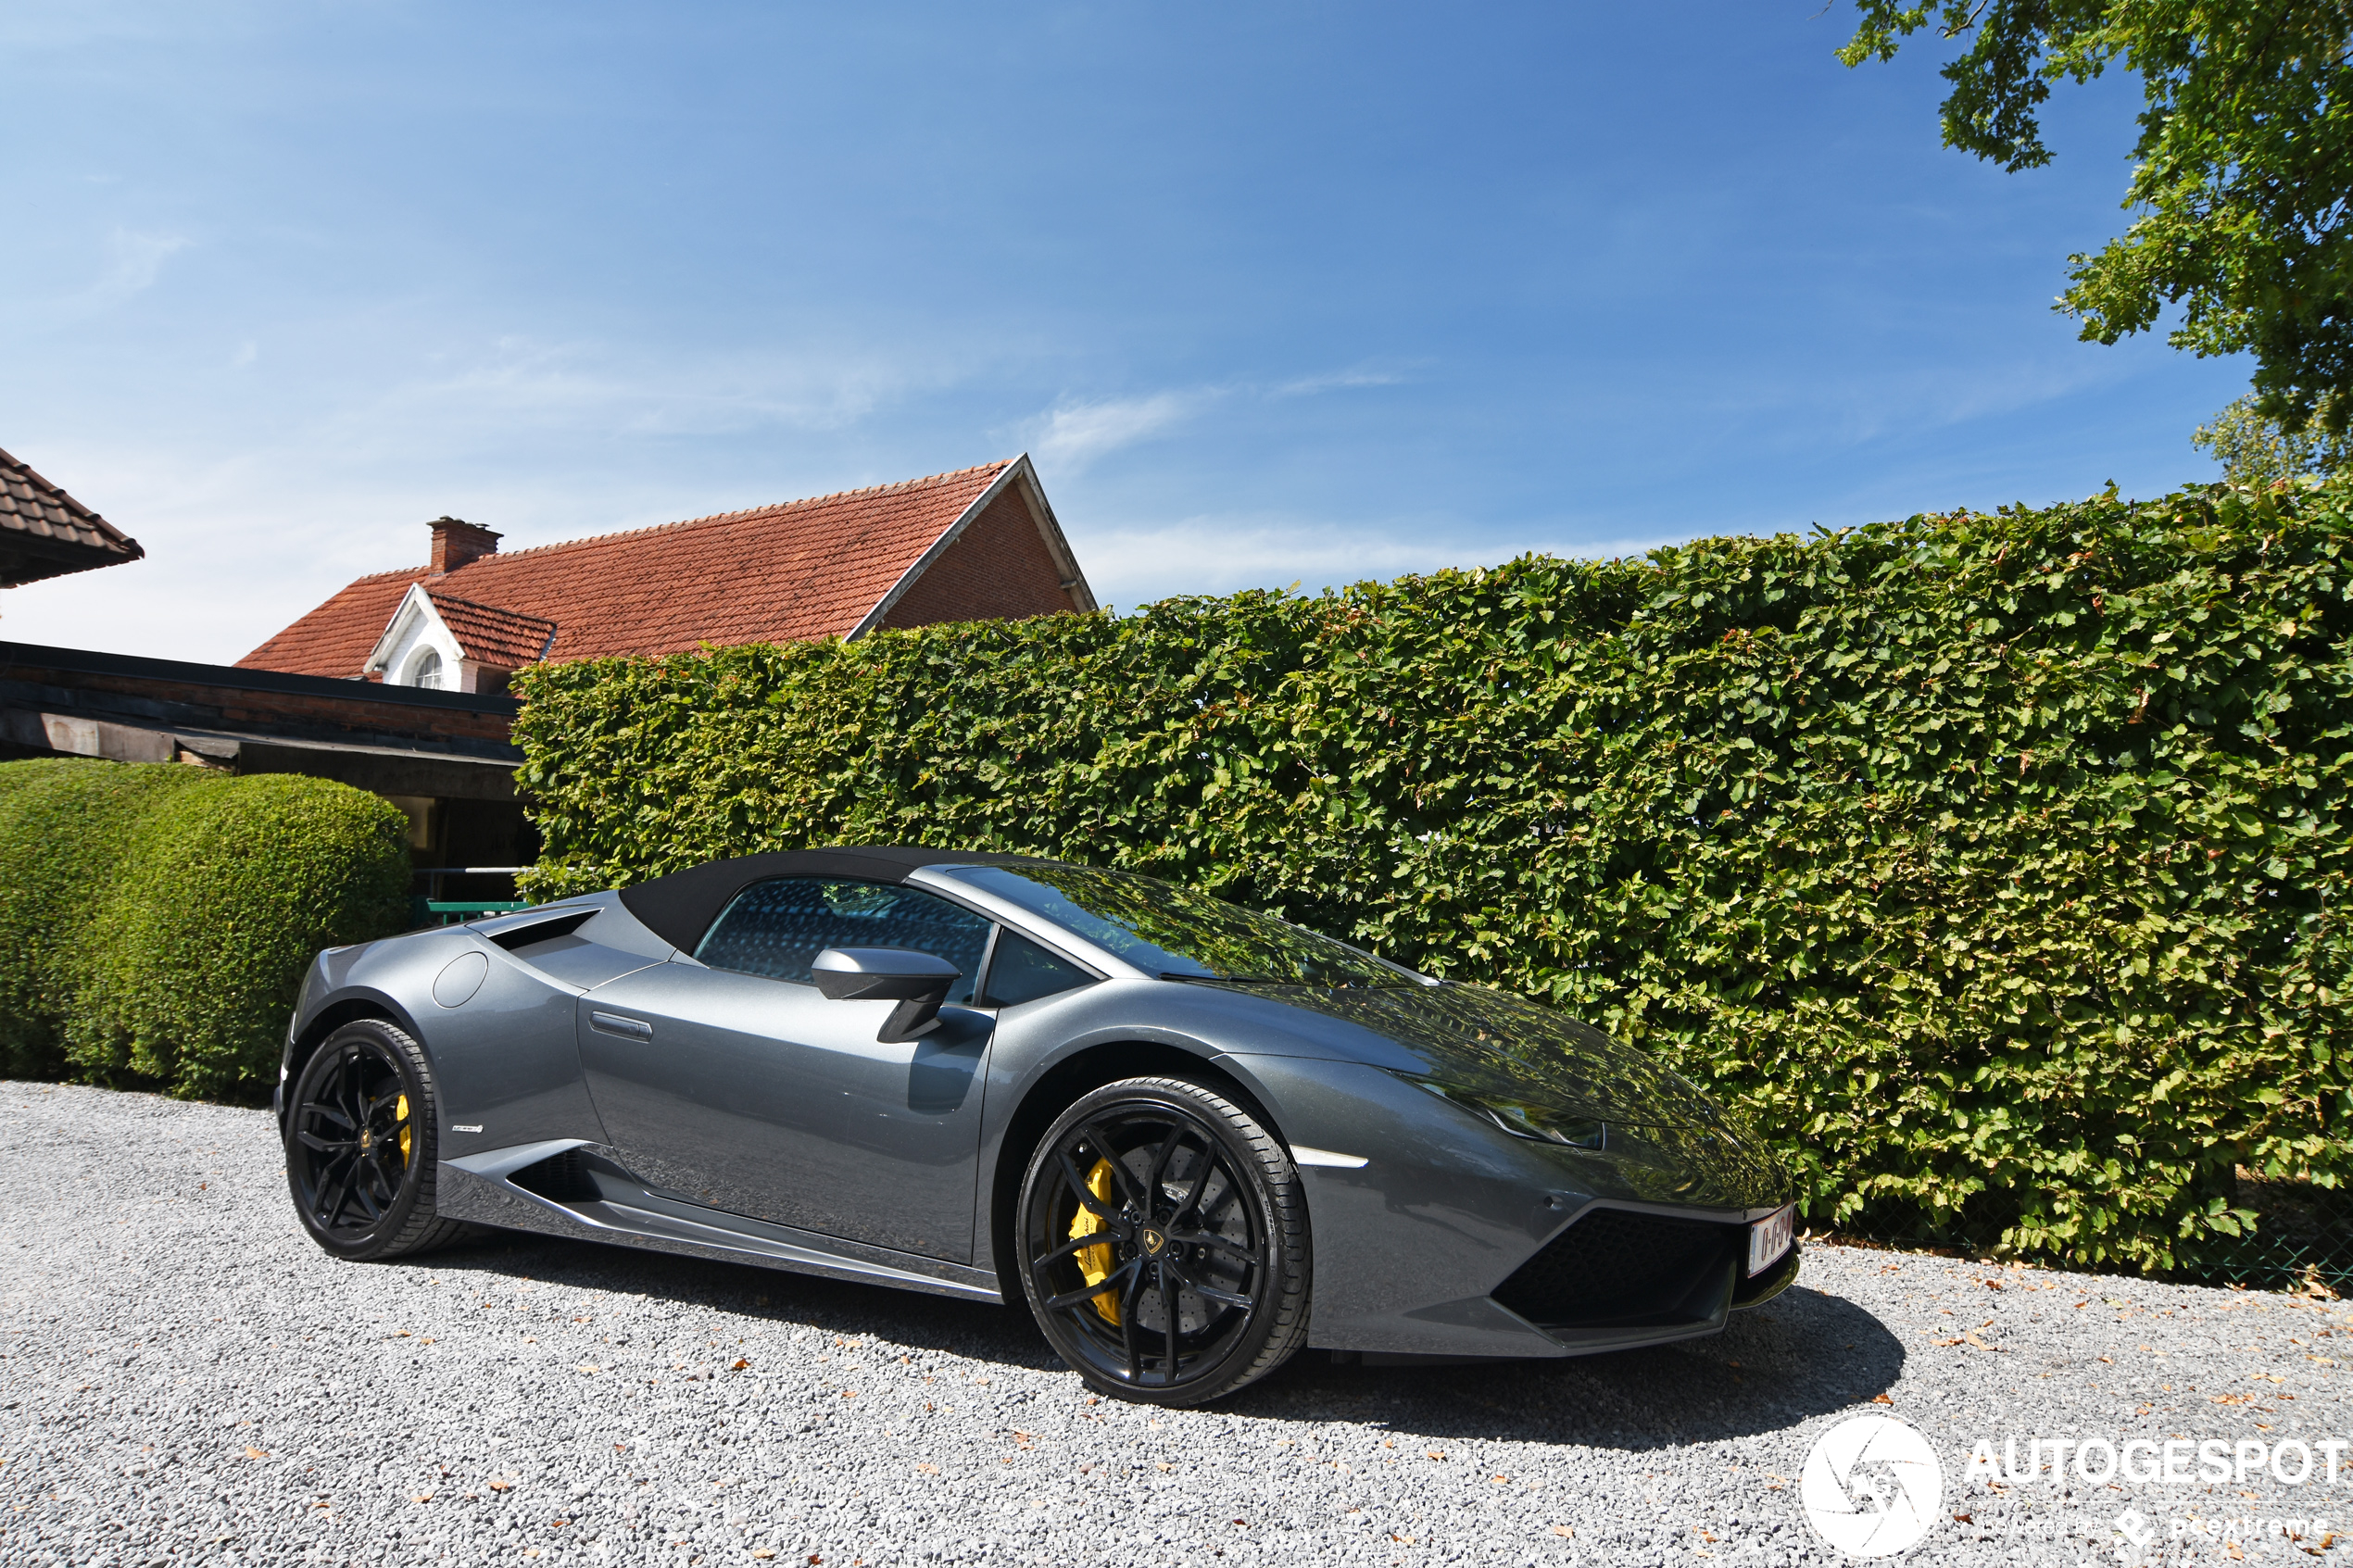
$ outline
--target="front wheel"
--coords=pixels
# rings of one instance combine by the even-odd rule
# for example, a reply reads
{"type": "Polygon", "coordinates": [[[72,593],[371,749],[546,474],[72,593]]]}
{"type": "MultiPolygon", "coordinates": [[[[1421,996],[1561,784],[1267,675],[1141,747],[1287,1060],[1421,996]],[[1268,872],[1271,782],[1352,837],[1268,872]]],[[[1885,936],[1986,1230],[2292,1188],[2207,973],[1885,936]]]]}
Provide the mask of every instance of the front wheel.
{"type": "Polygon", "coordinates": [[[422,1050],[408,1034],[385,1021],[368,1019],[345,1024],[318,1047],[297,1079],[284,1137],[290,1189],[304,1227],[322,1249],[357,1261],[389,1259],[428,1250],[466,1234],[464,1223],[436,1217],[433,1202],[438,1105],[431,1069],[422,1050]]]}
{"type": "Polygon", "coordinates": [[[1049,1343],[1090,1386],[1124,1399],[1166,1407],[1211,1402],[1274,1371],[1304,1342],[1308,1323],[1310,1248],[1305,1206],[1298,1174],[1282,1145],[1249,1113],[1210,1088],[1176,1078],[1137,1078],[1112,1084],[1081,1098],[1054,1123],[1031,1158],[1019,1201],[1018,1242],[1025,1294],[1049,1343]]]}

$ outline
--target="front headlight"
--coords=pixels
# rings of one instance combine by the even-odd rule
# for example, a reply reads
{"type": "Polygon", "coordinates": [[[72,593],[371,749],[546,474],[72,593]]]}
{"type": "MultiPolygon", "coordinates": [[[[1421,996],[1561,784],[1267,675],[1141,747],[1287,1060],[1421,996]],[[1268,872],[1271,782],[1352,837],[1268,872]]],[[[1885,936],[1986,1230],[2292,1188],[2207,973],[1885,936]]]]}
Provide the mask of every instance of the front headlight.
{"type": "Polygon", "coordinates": [[[1547,1104],[1469,1089],[1437,1080],[1417,1077],[1407,1080],[1516,1136],[1595,1151],[1606,1146],[1606,1126],[1601,1120],[1547,1104]]]}

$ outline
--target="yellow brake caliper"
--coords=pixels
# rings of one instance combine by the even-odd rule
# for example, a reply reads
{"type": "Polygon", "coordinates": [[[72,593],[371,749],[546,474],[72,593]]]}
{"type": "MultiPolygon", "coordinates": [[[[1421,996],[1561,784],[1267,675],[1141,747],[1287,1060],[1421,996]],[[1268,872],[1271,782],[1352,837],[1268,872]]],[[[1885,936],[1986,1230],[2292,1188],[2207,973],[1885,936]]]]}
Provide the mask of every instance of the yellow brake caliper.
{"type": "Polygon", "coordinates": [[[409,1160],[411,1148],[412,1133],[409,1122],[409,1104],[404,1093],[398,1098],[396,1109],[396,1119],[399,1125],[399,1147],[405,1169],[409,1160]]]}
{"type": "MultiPolygon", "coordinates": [[[[1111,1273],[1114,1264],[1114,1249],[1109,1243],[1081,1249],[1076,1256],[1085,1281],[1089,1286],[1100,1284],[1111,1273]]],[[[1099,1160],[1088,1177],[1088,1190],[1098,1201],[1108,1205],[1112,1200],[1113,1173],[1108,1160],[1099,1160]]],[[[1102,1222],[1082,1203],[1073,1220],[1068,1236],[1072,1240],[1102,1230],[1102,1222]]],[[[1121,1320],[1116,1292],[1106,1292],[1093,1298],[1093,1309],[1110,1324],[1118,1325],[1121,1320]]]]}

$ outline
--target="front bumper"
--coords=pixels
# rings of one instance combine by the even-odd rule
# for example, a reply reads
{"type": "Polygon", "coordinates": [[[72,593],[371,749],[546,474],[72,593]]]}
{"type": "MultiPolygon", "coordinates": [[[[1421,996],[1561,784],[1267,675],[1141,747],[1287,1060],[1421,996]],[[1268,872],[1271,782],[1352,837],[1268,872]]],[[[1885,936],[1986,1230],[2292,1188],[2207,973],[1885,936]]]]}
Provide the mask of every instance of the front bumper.
{"type": "Polygon", "coordinates": [[[1791,1199],[1786,1177],[1760,1151],[1708,1141],[1629,1137],[1599,1153],[1516,1138],[1382,1070],[1308,1058],[1221,1058],[1270,1107],[1288,1142],[1364,1159],[1362,1165],[1303,1164],[1315,1256],[1313,1346],[1393,1357],[1557,1358],[1695,1337],[1721,1331],[1732,1311],[1768,1299],[1795,1277],[1794,1248],[1755,1280],[1745,1278],[1746,1228],[1791,1199]]]}
{"type": "Polygon", "coordinates": [[[1755,1277],[1746,1274],[1747,1224],[1738,1220],[1597,1204],[1588,1208],[1491,1293],[1491,1298],[1570,1354],[1584,1354],[1709,1335],[1725,1328],[1731,1311],[1759,1305],[1788,1287],[1798,1273],[1798,1243],[1755,1277]]]}

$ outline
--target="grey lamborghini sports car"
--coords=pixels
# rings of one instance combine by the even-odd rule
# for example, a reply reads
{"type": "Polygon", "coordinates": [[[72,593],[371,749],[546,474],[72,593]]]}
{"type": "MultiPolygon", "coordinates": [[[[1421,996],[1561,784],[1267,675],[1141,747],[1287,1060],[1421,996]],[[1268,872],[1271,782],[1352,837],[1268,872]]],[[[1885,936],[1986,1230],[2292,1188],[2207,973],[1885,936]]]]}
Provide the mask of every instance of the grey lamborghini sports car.
{"type": "Polygon", "coordinates": [[[1555,1012],[1488,987],[1437,982],[1297,926],[1146,876],[1031,859],[898,847],[769,854],[710,864],[632,887],[319,955],[290,1027],[276,1103],[297,1212],[321,1248],[360,1261],[418,1252],[481,1225],[551,1233],[996,1302],[1025,1298],[1050,1343],[1093,1386],[1132,1400],[1196,1405],[1251,1383],[1307,1345],[1350,1359],[1560,1357],[1705,1336],[1787,1286],[1798,1271],[1787,1174],[1690,1083],[1555,1012]]]}

